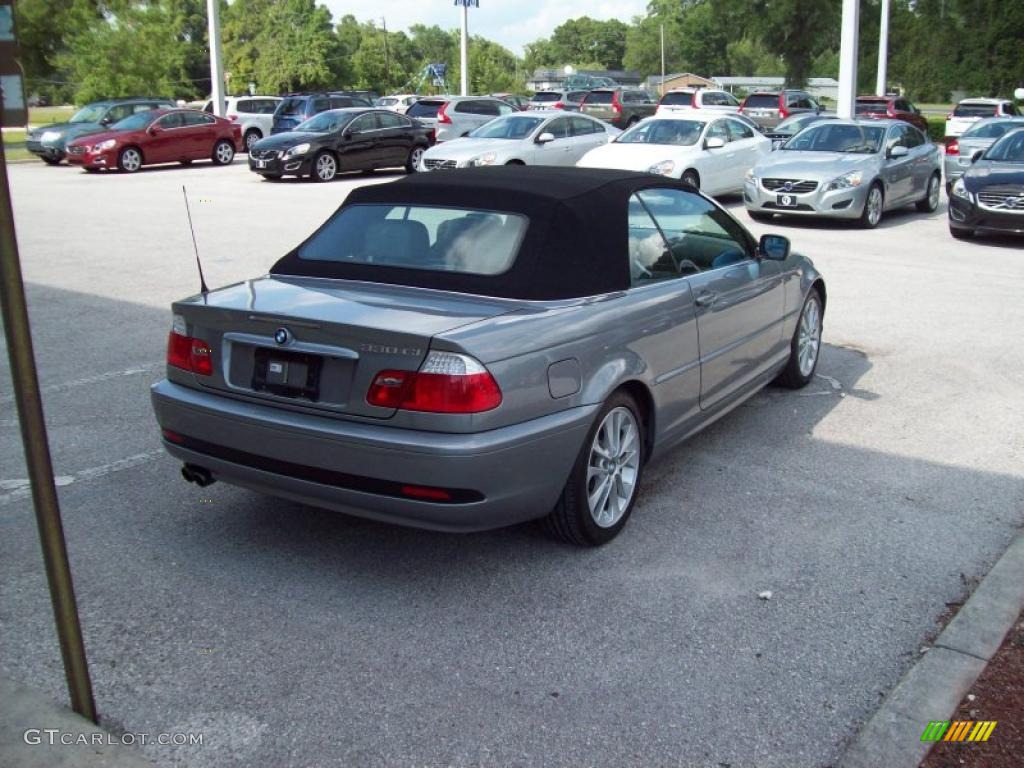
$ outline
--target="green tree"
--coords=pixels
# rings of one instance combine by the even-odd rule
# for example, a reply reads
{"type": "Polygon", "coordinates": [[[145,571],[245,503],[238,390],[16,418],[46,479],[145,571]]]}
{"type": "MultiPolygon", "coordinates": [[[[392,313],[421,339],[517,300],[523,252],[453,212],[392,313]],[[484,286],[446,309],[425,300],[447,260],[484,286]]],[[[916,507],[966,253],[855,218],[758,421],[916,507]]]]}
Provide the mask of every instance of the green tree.
{"type": "Polygon", "coordinates": [[[804,86],[811,75],[811,65],[816,57],[825,51],[838,49],[840,3],[817,0],[757,0],[756,15],[763,30],[763,39],[768,49],[782,58],[785,63],[787,84],[794,86],[804,86]]]}
{"type": "Polygon", "coordinates": [[[20,59],[25,75],[27,92],[39,94],[57,102],[68,100],[73,96],[74,84],[65,82],[58,68],[58,56],[65,50],[73,32],[83,26],[88,26],[103,17],[97,0],[20,0],[14,6],[15,19],[20,51],[20,59]]]}

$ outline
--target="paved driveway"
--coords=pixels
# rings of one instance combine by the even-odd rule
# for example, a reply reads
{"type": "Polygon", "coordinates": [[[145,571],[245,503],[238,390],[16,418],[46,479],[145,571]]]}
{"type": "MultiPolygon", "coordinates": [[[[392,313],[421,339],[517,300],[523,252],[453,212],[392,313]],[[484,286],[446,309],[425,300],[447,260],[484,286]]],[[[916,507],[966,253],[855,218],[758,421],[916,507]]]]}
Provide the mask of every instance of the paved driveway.
{"type": "MultiPolygon", "coordinates": [[[[354,185],[392,178],[359,176],[328,185],[259,182],[240,161],[230,168],[150,169],[133,176],[97,176],[34,164],[11,167],[17,226],[65,525],[99,709],[106,724],[133,733],[202,732],[203,746],[147,748],[160,766],[827,766],[934,634],[938,615],[996,560],[1024,519],[1024,364],[1019,336],[1024,324],[1024,250],[1020,241],[953,242],[944,215],[893,214],[871,233],[833,224],[750,224],[753,231],[779,230],[816,261],[830,282],[824,353],[817,380],[801,393],[770,388],[649,469],[634,517],[621,538],[594,552],[561,547],[528,526],[466,537],[434,534],[361,521],[217,484],[203,491],[181,480],[175,463],[161,453],[146,388],[160,376],[171,302],[198,287],[181,188],[186,183],[208,283],[215,286],[260,273],[332,211],[354,185]]],[[[0,379],[0,671],[63,702],[65,695],[4,354],[0,379]]]]}

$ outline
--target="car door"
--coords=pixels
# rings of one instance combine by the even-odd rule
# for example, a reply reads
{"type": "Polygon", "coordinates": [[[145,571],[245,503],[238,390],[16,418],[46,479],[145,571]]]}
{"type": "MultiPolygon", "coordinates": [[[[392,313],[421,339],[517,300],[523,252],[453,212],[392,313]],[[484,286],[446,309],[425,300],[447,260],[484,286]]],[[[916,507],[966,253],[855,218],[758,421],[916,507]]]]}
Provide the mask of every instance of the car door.
{"type": "Polygon", "coordinates": [[[354,170],[371,169],[379,165],[379,132],[375,113],[366,113],[357,116],[338,133],[335,146],[340,170],[354,170]]]}
{"type": "Polygon", "coordinates": [[[933,165],[931,145],[924,135],[913,125],[904,130],[903,142],[908,148],[912,162],[912,185],[911,196],[913,200],[920,200],[926,194],[929,181],[934,169],[933,165]]]}
{"type": "Polygon", "coordinates": [[[573,136],[570,154],[571,159],[570,164],[574,164],[590,150],[607,143],[607,133],[603,124],[589,118],[577,115],[570,118],[573,136]]]}
{"type": "Polygon", "coordinates": [[[212,157],[213,149],[218,137],[216,120],[212,115],[191,111],[182,113],[184,124],[182,130],[183,137],[182,151],[187,151],[188,155],[184,159],[208,159],[212,157]]]}
{"type": "Polygon", "coordinates": [[[740,146],[733,142],[726,118],[718,118],[711,122],[704,137],[704,148],[702,161],[701,186],[708,194],[716,194],[743,187],[745,171],[738,168],[740,146]],[[708,139],[717,138],[725,142],[724,146],[716,148],[707,147],[708,139]]]}
{"type": "Polygon", "coordinates": [[[690,270],[689,281],[696,305],[701,370],[700,407],[706,411],[744,390],[784,356],[788,341],[783,336],[784,290],[781,263],[755,258],[756,244],[748,233],[724,211],[701,195],[681,190],[663,188],[643,190],[637,194],[668,241],[671,253],[682,270],[690,270]]]}
{"type": "Polygon", "coordinates": [[[411,121],[395,112],[380,111],[376,114],[380,132],[379,147],[379,154],[381,167],[392,167],[404,165],[409,156],[410,151],[415,141],[415,134],[411,121]]]}
{"type": "Polygon", "coordinates": [[[145,164],[172,162],[183,158],[180,153],[180,149],[182,140],[183,116],[182,112],[172,112],[162,116],[153,123],[147,131],[147,139],[142,147],[145,164]]]}
{"type": "Polygon", "coordinates": [[[537,144],[534,155],[536,164],[557,166],[572,165],[573,142],[570,116],[560,116],[550,120],[539,132],[538,137],[548,132],[555,137],[552,141],[537,144]]]}
{"type": "Polygon", "coordinates": [[[913,179],[915,158],[909,150],[905,137],[908,130],[913,130],[912,126],[901,124],[890,126],[886,139],[883,173],[886,184],[886,197],[885,204],[887,208],[904,204],[913,197],[914,187],[913,179]],[[892,150],[898,146],[907,147],[909,153],[902,157],[891,157],[892,150]]]}
{"type": "MultiPolygon", "coordinates": [[[[737,190],[742,189],[746,177],[746,173],[763,155],[761,148],[762,144],[755,135],[753,129],[738,120],[727,119],[726,123],[732,140],[730,146],[735,148],[734,162],[733,169],[735,173],[733,180],[737,190]]],[[[762,145],[767,147],[771,145],[766,143],[762,145]]]]}

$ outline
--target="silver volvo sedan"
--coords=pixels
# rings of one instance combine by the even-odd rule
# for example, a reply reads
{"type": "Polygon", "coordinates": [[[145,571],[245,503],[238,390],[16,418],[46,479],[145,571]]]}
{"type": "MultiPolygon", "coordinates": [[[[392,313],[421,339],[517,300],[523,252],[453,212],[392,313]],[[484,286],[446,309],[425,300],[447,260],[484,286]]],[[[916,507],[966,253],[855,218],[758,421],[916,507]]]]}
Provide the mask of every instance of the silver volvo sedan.
{"type": "Polygon", "coordinates": [[[942,151],[914,126],[900,120],[833,120],[814,124],[802,130],[775,151],[757,163],[747,174],[744,190],[744,201],[749,215],[756,220],[768,220],[775,214],[827,217],[858,220],[862,227],[872,228],[878,225],[884,212],[914,203],[921,212],[935,212],[940,200],[942,151]]]}
{"type": "Polygon", "coordinates": [[[475,531],[542,517],[551,534],[578,545],[602,545],[622,530],[634,506],[644,465],[775,381],[791,388],[808,384],[818,363],[826,294],[824,281],[807,258],[791,253],[787,238],[767,234],[758,241],[718,204],[683,182],[626,171],[522,166],[441,171],[356,189],[317,231],[273,266],[268,275],[174,302],[165,378],[152,387],[152,401],[167,452],[184,463],[183,476],[203,486],[218,479],[284,498],[381,520],[446,531],[475,531]]]}

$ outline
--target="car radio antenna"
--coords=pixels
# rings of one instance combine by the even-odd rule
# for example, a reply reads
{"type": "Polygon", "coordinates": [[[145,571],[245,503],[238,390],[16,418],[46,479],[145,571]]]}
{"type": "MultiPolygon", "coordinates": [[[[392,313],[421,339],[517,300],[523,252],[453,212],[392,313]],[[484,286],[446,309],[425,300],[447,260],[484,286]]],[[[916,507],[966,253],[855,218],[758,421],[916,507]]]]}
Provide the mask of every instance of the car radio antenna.
{"type": "Polygon", "coordinates": [[[182,186],[184,200],[194,248],[200,280],[201,293],[205,295],[209,292],[207,285],[204,278],[203,271],[200,259],[192,220],[185,185],[182,186]]]}

